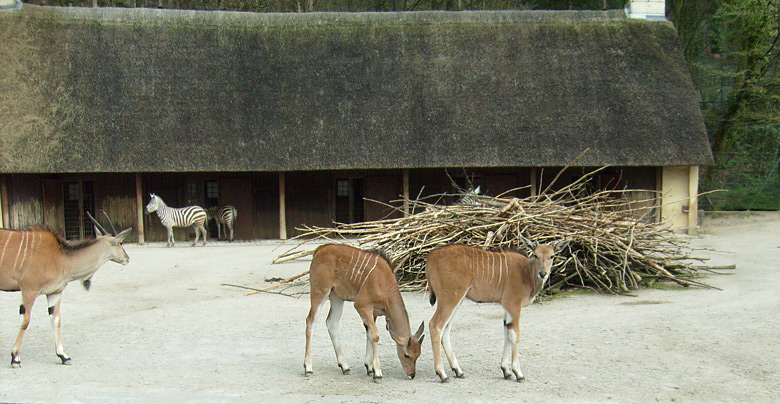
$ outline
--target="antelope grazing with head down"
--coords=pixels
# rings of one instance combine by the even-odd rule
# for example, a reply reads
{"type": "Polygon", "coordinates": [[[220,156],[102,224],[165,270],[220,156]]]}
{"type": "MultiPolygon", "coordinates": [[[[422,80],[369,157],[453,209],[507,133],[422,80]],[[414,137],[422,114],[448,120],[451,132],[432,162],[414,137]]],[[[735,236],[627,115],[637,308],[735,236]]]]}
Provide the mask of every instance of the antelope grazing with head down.
{"type": "Polygon", "coordinates": [[[34,227],[21,231],[0,229],[0,291],[21,291],[22,302],[20,308],[21,326],[11,354],[11,367],[21,366],[20,355],[23,336],[30,322],[31,311],[36,298],[41,295],[47,295],[49,316],[55,333],[55,352],[64,365],[72,359],[66,355],[62,344],[60,330],[60,302],[63,291],[69,282],[82,281],[85,288],[89,288],[91,276],[108,260],[127,265],[129,258],[122,246],[122,241],[132,232],[129,228],[116,235],[105,234],[96,227],[97,238],[76,242],[69,242],[53,231],[45,227],[34,227]]]}
{"type": "Polygon", "coordinates": [[[433,351],[435,371],[443,383],[449,381],[442,364],[441,349],[443,347],[450,366],[457,378],[463,378],[463,373],[451,347],[450,334],[455,312],[465,298],[479,303],[486,302],[500,303],[505,310],[504,323],[505,339],[501,367],[505,379],[510,379],[513,372],[519,382],[524,379],[519,365],[518,350],[520,313],[522,308],[532,303],[542,288],[549,276],[553,260],[554,248],[547,244],[535,247],[536,257],[531,259],[511,250],[488,251],[461,245],[448,246],[437,249],[430,253],[426,260],[426,272],[430,293],[430,304],[437,304],[435,312],[429,323],[433,351]]]}
{"type": "Polygon", "coordinates": [[[367,336],[365,364],[368,375],[373,375],[374,382],[380,382],[382,378],[382,371],[378,354],[379,333],[375,322],[377,316],[385,315],[390,335],[397,345],[397,354],[406,373],[410,378],[414,378],[416,363],[421,351],[421,344],[423,340],[424,323],[422,323],[416,333],[412,335],[407,312],[389,261],[381,254],[361,250],[350,246],[329,244],[318,247],[313,256],[310,268],[311,308],[306,319],[306,340],[304,366],[306,376],[312,373],[311,352],[311,339],[318,312],[324,305],[326,297],[330,299],[330,310],[326,323],[334,348],[338,364],[344,374],[348,374],[350,369],[344,359],[338,336],[338,327],[343,308],[344,301],[354,301],[354,306],[363,321],[367,336]]]}

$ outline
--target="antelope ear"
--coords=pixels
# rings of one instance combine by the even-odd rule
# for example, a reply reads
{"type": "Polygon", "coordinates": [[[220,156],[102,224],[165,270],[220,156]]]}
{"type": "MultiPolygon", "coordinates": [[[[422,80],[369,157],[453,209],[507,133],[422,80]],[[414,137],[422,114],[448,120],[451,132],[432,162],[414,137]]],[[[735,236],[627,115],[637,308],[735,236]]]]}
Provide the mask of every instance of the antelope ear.
{"type": "Polygon", "coordinates": [[[474,190],[473,192],[475,195],[479,195],[480,194],[481,186],[477,186],[474,190]]]}
{"type": "Polygon", "coordinates": [[[413,336],[417,339],[422,337],[424,332],[424,320],[420,325],[418,329],[413,336]]]}
{"type": "Polygon", "coordinates": [[[120,232],[117,236],[116,235],[112,241],[112,244],[116,245],[122,243],[126,238],[132,231],[132,228],[128,228],[120,232]]]}
{"type": "Polygon", "coordinates": [[[422,344],[422,343],[424,339],[425,335],[421,335],[419,338],[418,343],[421,344],[422,344]]]}
{"type": "Polygon", "coordinates": [[[93,225],[96,236],[99,237],[103,235],[103,234],[100,230],[96,225],[93,225]]]}

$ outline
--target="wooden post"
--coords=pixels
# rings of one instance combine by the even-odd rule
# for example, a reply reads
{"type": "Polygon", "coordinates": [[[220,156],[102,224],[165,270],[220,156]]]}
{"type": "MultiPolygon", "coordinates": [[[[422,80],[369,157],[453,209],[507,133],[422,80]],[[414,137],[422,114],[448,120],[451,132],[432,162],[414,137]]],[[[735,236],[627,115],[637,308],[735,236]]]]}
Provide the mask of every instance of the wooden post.
{"type": "Polygon", "coordinates": [[[691,166],[689,169],[689,201],[688,205],[689,209],[688,214],[688,234],[694,235],[698,233],[698,198],[699,166],[691,166]]]}
{"type": "Polygon", "coordinates": [[[1,220],[0,227],[5,228],[10,228],[9,211],[9,202],[7,188],[7,175],[3,174],[0,177],[0,204],[2,208],[2,216],[0,219],[1,220]]]}
{"type": "Polygon", "coordinates": [[[136,193],[137,217],[137,222],[138,244],[145,244],[144,222],[143,207],[143,199],[142,178],[140,173],[135,173],[136,193]]]}
{"type": "Polygon", "coordinates": [[[408,217],[410,215],[409,206],[409,170],[404,168],[403,173],[403,198],[404,200],[403,205],[404,217],[408,217]]]}
{"type": "Polygon", "coordinates": [[[664,199],[663,196],[663,167],[656,167],[656,197],[655,199],[656,213],[655,217],[656,223],[660,223],[663,220],[662,213],[663,208],[662,207],[664,199]]]}
{"type": "Polygon", "coordinates": [[[280,239],[285,240],[287,239],[286,214],[286,210],[285,183],[285,172],[280,172],[279,175],[279,225],[280,239]]]}
{"type": "Polygon", "coordinates": [[[531,192],[531,196],[537,196],[537,191],[538,193],[537,186],[538,188],[537,181],[537,169],[536,167],[532,167],[531,169],[530,167],[530,178],[531,192]]]}

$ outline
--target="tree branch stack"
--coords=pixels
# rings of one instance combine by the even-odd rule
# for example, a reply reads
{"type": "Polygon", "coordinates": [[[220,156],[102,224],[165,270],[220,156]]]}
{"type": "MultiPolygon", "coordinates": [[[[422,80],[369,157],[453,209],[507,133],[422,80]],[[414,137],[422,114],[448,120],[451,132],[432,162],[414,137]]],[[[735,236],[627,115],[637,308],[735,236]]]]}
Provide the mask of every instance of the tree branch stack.
{"type": "Polygon", "coordinates": [[[305,232],[297,237],[305,241],[278,257],[277,262],[295,255],[304,256],[312,252],[297,250],[304,244],[316,240],[347,242],[361,247],[383,249],[393,263],[403,263],[396,275],[402,288],[406,290],[424,288],[426,284],[424,265],[427,254],[434,249],[449,244],[462,244],[486,249],[517,248],[527,256],[530,251],[524,250],[521,240],[525,238],[540,243],[569,242],[556,255],[555,265],[547,288],[548,292],[574,288],[586,288],[613,293],[624,293],[662,280],[671,281],[683,286],[710,287],[694,279],[699,274],[692,262],[704,259],[691,257],[687,241],[669,230],[667,224],[654,222],[655,195],[637,201],[636,195],[647,195],[649,191],[590,191],[586,177],[570,185],[535,197],[517,198],[478,196],[479,205],[441,205],[420,200],[408,201],[413,213],[409,217],[338,225],[328,228],[309,226],[298,229],[305,232]]]}

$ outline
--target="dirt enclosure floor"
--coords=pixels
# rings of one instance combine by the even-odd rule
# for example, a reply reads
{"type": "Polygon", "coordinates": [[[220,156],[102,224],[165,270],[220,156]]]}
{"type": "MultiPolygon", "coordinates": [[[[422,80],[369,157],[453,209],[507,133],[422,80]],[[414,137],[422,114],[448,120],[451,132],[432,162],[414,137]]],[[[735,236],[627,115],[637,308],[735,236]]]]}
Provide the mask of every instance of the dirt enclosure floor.
{"type": "MultiPolygon", "coordinates": [[[[696,253],[711,258],[707,265],[737,264],[732,275],[709,275],[704,281],[723,289],[656,289],[639,291],[636,297],[578,294],[537,303],[524,310],[521,325],[520,359],[526,382],[503,381],[499,367],[503,338],[501,309],[498,305],[463,303],[453,326],[453,345],[466,377],[441,385],[433,370],[430,342],[426,336],[414,381],[406,379],[383,321],[379,319],[384,382],[376,385],[363,371],[365,335],[357,313],[347,303],[341,323],[341,340],[352,373],[345,376],[338,369],[323,317],[315,332],[313,351],[314,376],[303,377],[304,320],[309,308],[308,295],[298,298],[269,294],[244,295],[245,291],[222,283],[266,287],[265,278],[293,276],[309,268],[309,258],[278,265],[268,263],[282,251],[275,242],[214,244],[192,249],[186,242],[169,249],[162,244],[126,245],[132,262],[125,267],[110,262],[96,273],[90,293],[74,283],[65,291],[62,303],[64,345],[73,362],[70,366],[58,365],[44,297],[37,301],[22,350],[22,369],[11,369],[9,356],[18,328],[19,293],[0,293],[0,351],[7,360],[0,365],[0,403],[408,403],[412,402],[465,403],[512,401],[543,403],[598,403],[701,402],[778,403],[780,394],[780,214],[708,219],[701,235],[691,239],[695,247],[709,249],[696,253]]],[[[414,328],[434,314],[423,293],[404,293],[414,328]]]]}

